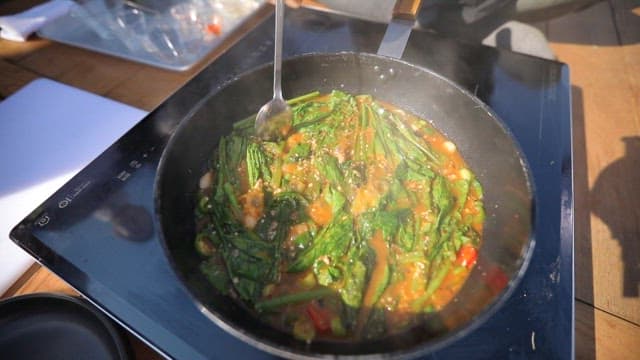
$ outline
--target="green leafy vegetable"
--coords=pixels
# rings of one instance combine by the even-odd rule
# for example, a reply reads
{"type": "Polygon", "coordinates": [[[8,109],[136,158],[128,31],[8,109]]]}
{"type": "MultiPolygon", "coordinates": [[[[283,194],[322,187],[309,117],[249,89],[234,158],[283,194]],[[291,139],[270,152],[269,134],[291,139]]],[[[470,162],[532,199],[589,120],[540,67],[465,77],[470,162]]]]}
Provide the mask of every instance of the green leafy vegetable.
{"type": "Polygon", "coordinates": [[[394,331],[392,322],[401,327],[415,323],[420,317],[390,313],[437,311],[443,296],[456,290],[447,278],[468,275],[468,268],[455,263],[460,248],[479,247],[484,217],[482,185],[466,165],[442,146],[445,140],[429,123],[366,95],[352,95],[339,90],[325,95],[314,92],[289,100],[294,116],[286,138],[266,142],[254,136],[255,114],[234,124],[232,133],[221,138],[211,163],[214,180],[210,188],[201,190],[194,205],[198,230],[193,246],[202,260],[199,269],[216,290],[239,299],[271,323],[292,332],[297,338],[307,341],[316,336],[375,339],[394,331]]]}
{"type": "Polygon", "coordinates": [[[299,272],[307,269],[313,264],[315,260],[321,257],[327,257],[330,259],[336,259],[345,253],[353,235],[353,221],[351,217],[346,214],[342,214],[334,219],[334,221],[329,224],[319,232],[312,246],[301,254],[288,268],[288,272],[299,272]]]}
{"type": "Polygon", "coordinates": [[[211,284],[219,291],[223,294],[228,294],[231,286],[231,282],[227,272],[223,265],[215,261],[210,260],[201,263],[200,268],[202,272],[206,277],[211,284]]]}
{"type": "Polygon", "coordinates": [[[336,292],[328,288],[319,288],[314,290],[295,293],[281,296],[282,297],[273,298],[266,300],[258,302],[255,305],[258,310],[264,311],[283,306],[288,304],[307,301],[320,298],[326,297],[331,295],[336,292]]]}

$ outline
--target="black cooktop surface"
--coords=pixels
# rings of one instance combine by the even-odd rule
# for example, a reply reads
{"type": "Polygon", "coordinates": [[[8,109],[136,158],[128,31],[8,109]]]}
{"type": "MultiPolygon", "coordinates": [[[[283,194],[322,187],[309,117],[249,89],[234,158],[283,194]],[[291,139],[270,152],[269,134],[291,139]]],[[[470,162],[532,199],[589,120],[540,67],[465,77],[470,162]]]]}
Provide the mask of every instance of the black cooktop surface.
{"type": "MultiPolygon", "coordinates": [[[[154,183],[159,159],[175,127],[207,94],[217,91],[237,75],[272,60],[273,21],[271,17],[258,26],[127,133],[24,220],[11,234],[14,240],[43,264],[68,282],[100,308],[166,356],[192,360],[210,358],[265,358],[271,356],[240,341],[212,323],[196,306],[171,269],[162,249],[154,209],[154,183]]],[[[574,320],[573,297],[573,199],[571,145],[570,85],[567,65],[481,46],[460,44],[425,32],[413,31],[402,59],[432,69],[474,93],[500,116],[521,147],[532,172],[535,195],[535,248],[526,274],[507,302],[481,326],[426,358],[573,358],[574,320]]],[[[359,51],[375,53],[386,27],[382,25],[304,10],[288,12],[285,36],[285,57],[312,52],[359,51]]]]}

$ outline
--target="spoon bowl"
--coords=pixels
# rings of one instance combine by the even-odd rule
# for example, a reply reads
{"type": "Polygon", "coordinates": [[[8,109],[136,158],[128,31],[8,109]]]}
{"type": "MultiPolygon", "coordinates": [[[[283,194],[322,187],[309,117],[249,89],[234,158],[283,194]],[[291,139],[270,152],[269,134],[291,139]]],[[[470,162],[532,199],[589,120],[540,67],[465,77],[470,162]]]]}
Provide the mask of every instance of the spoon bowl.
{"type": "Polygon", "coordinates": [[[274,97],[271,101],[262,106],[256,117],[256,121],[255,126],[257,135],[266,140],[270,140],[285,136],[290,128],[292,117],[292,111],[290,107],[283,98],[274,97]]]}

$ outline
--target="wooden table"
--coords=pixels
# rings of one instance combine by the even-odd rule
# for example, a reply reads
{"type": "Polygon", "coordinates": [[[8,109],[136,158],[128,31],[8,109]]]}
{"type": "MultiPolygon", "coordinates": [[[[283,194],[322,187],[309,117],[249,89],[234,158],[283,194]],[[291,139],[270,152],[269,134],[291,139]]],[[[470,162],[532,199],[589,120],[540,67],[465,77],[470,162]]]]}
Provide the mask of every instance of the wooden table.
{"type": "MultiPolygon", "coordinates": [[[[547,36],[559,60],[569,64],[571,72],[574,144],[576,316],[576,358],[640,359],[640,193],[640,0],[608,0],[584,11],[537,25],[547,36]]],[[[0,40],[0,100],[9,96],[33,79],[45,77],[146,110],[152,110],[233,43],[238,34],[188,72],[171,72],[35,38],[23,44],[0,40]]],[[[68,285],[44,268],[34,265],[2,298],[37,292],[57,292],[76,294],[68,285]]],[[[0,15],[18,12],[40,2],[36,0],[11,0],[0,3],[0,15]]],[[[133,338],[138,359],[152,359],[160,357],[133,338]]]]}

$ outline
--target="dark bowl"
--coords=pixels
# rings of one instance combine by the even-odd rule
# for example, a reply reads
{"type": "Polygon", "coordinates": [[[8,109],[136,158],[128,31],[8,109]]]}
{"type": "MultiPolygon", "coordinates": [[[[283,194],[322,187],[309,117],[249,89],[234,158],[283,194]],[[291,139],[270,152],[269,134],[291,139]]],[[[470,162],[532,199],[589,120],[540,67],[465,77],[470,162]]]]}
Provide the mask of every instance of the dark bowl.
{"type": "Polygon", "coordinates": [[[0,357],[4,359],[50,359],[54,360],[71,359],[119,360],[131,359],[132,352],[124,332],[102,313],[88,302],[82,299],[54,293],[36,293],[13,297],[0,301],[0,357]]]}

